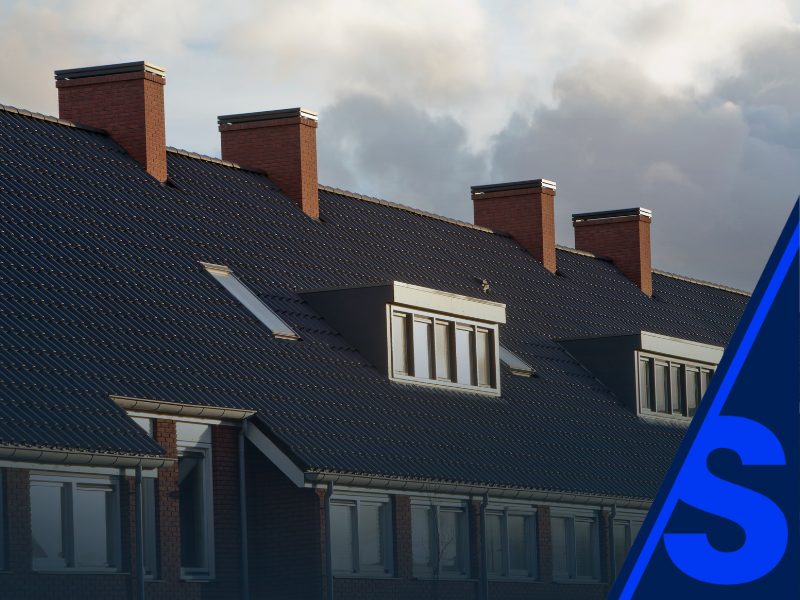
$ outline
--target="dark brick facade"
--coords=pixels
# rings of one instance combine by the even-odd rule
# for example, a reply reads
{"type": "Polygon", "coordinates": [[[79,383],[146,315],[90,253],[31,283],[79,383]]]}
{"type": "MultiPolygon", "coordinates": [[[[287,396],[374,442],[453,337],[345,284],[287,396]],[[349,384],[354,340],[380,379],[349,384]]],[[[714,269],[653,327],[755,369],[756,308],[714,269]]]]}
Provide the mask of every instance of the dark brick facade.
{"type": "Polygon", "coordinates": [[[555,190],[543,187],[472,194],[475,224],[509,233],[521,245],[550,272],[555,273],[556,269],[554,205],[555,190]]]}
{"type": "Polygon", "coordinates": [[[615,266],[647,295],[652,295],[653,287],[652,278],[650,232],[651,218],[644,216],[630,216],[573,222],[576,249],[587,251],[606,256],[612,259],[615,266]]]}
{"type": "Polygon", "coordinates": [[[319,201],[317,169],[316,131],[318,124],[316,120],[302,117],[280,119],[220,125],[222,154],[222,159],[265,170],[271,180],[308,215],[314,218],[319,218],[319,201]]]}
{"type": "Polygon", "coordinates": [[[60,118],[103,129],[157,180],[166,181],[167,173],[164,103],[164,88],[166,81],[163,77],[149,72],[139,72],[56,81],[59,94],[59,114],[60,118]]]}

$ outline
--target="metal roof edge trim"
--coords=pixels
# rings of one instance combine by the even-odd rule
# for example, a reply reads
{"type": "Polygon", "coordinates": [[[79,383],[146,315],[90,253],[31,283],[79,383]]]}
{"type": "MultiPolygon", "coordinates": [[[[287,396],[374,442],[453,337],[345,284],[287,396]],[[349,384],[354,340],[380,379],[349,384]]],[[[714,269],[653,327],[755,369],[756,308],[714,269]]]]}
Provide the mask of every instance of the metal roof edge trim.
{"type": "Polygon", "coordinates": [[[108,136],[109,135],[106,130],[83,124],[33,112],[23,109],[17,109],[16,107],[0,104],[0,111],[16,114],[29,117],[36,119],[58,124],[108,136]]]}
{"type": "Polygon", "coordinates": [[[527,189],[544,188],[556,190],[556,182],[548,179],[540,179],[500,183],[496,184],[487,184],[471,186],[471,193],[477,195],[487,193],[506,191],[511,191],[521,189],[527,189]]]}
{"type": "Polygon", "coordinates": [[[667,277],[700,285],[734,293],[750,297],[752,297],[752,294],[745,291],[730,287],[690,278],[660,270],[652,269],[653,273],[667,277]]]}
{"type": "Polygon", "coordinates": [[[513,498],[560,503],[583,504],[593,506],[611,506],[615,504],[619,508],[636,508],[649,509],[653,501],[565,493],[541,491],[526,489],[505,488],[498,486],[485,486],[462,484],[453,484],[420,480],[411,480],[396,478],[349,475],[318,472],[305,472],[305,479],[310,483],[317,484],[330,483],[350,486],[399,490],[413,492],[423,492],[470,495],[482,495],[488,491],[489,496],[500,498],[513,498]]]}
{"type": "Polygon", "coordinates": [[[245,166],[234,162],[221,159],[179,149],[167,145],[166,150],[167,152],[200,160],[233,168],[252,172],[268,176],[267,172],[261,169],[245,166]]]}
{"type": "Polygon", "coordinates": [[[565,251],[571,253],[597,259],[606,262],[613,262],[613,259],[604,255],[597,254],[587,251],[580,250],[572,248],[556,245],[556,249],[565,251]]]}
{"type": "Polygon", "coordinates": [[[147,61],[134,61],[136,62],[120,63],[105,65],[100,65],[88,67],[58,70],[54,71],[54,76],[56,80],[63,80],[102,76],[107,76],[139,72],[144,72],[151,73],[166,79],[166,71],[164,68],[147,61]]]}
{"type": "Polygon", "coordinates": [[[598,211],[572,214],[572,222],[580,221],[597,220],[622,217],[635,216],[644,216],[652,219],[652,210],[641,207],[634,207],[630,208],[602,211],[598,211]]]}
{"type": "Polygon", "coordinates": [[[199,417],[217,419],[243,420],[249,418],[258,411],[250,410],[191,405],[177,403],[112,395],[110,397],[121,409],[143,412],[191,417],[199,417]]]}
{"type": "Polygon", "coordinates": [[[512,238],[511,234],[501,231],[450,218],[413,208],[408,206],[387,201],[372,197],[366,196],[352,192],[319,184],[318,189],[324,191],[356,199],[364,200],[373,203],[393,208],[456,225],[505,237],[512,238]]]}
{"type": "Polygon", "coordinates": [[[247,113],[241,113],[217,116],[218,125],[245,123],[292,118],[300,117],[318,121],[319,116],[317,112],[300,107],[247,113]]]}
{"type": "Polygon", "coordinates": [[[60,464],[124,468],[140,466],[145,469],[169,467],[175,463],[177,459],[154,457],[143,457],[132,455],[106,454],[64,450],[37,449],[15,446],[0,446],[0,459],[49,464],[60,464]]]}

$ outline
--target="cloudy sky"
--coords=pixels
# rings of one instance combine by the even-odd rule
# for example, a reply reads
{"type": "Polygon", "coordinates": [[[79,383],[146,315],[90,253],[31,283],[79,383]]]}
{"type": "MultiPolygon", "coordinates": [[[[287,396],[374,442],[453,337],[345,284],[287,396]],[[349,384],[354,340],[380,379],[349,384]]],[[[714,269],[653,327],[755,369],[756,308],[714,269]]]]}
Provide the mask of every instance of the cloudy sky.
{"type": "Polygon", "coordinates": [[[205,0],[0,2],[0,102],[48,114],[58,114],[52,70],[146,59],[166,68],[167,143],[217,157],[220,152],[216,115],[302,106],[319,112],[319,181],[471,222],[470,185],[539,178],[555,179],[557,244],[573,246],[571,213],[640,206],[653,209],[653,267],[751,291],[800,188],[800,0],[605,0],[382,2],[374,0],[210,1],[205,0]]]}

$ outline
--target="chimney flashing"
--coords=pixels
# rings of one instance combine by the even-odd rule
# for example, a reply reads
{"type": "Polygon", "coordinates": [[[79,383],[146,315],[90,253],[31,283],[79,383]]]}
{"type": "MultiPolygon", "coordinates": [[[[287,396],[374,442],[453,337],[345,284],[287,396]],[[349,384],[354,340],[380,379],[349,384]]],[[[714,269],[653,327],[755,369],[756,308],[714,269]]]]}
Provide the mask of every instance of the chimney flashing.
{"type": "Polygon", "coordinates": [[[292,118],[296,118],[300,117],[318,121],[318,113],[299,107],[286,109],[250,113],[246,113],[218,116],[218,125],[236,124],[292,118]]]}
{"type": "Polygon", "coordinates": [[[652,218],[652,210],[641,207],[593,212],[572,214],[572,222],[588,221],[593,220],[612,218],[644,216],[642,217],[652,218]]]}
{"type": "Polygon", "coordinates": [[[145,61],[135,62],[96,66],[82,68],[59,70],[55,71],[55,79],[59,81],[83,78],[103,76],[142,72],[152,73],[166,79],[166,73],[165,69],[152,63],[145,61]]]}
{"type": "Polygon", "coordinates": [[[478,194],[525,189],[542,188],[546,188],[556,190],[556,182],[544,179],[531,180],[494,184],[471,186],[471,190],[472,194],[478,194]]]}

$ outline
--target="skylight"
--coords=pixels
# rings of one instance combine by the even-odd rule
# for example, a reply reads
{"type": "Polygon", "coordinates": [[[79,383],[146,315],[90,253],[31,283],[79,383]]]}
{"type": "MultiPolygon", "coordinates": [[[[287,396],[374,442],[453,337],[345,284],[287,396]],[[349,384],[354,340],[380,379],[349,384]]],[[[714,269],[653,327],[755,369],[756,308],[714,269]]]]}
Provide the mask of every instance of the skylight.
{"type": "Polygon", "coordinates": [[[213,277],[235,298],[268,328],[277,337],[288,339],[299,339],[298,335],[267,306],[242,284],[229,268],[225,266],[206,263],[200,263],[206,270],[213,277]]]}
{"type": "Polygon", "coordinates": [[[499,349],[499,357],[501,362],[508,366],[514,375],[524,376],[529,377],[535,374],[535,370],[529,365],[523,361],[513,353],[505,348],[501,345],[499,349]]]}

